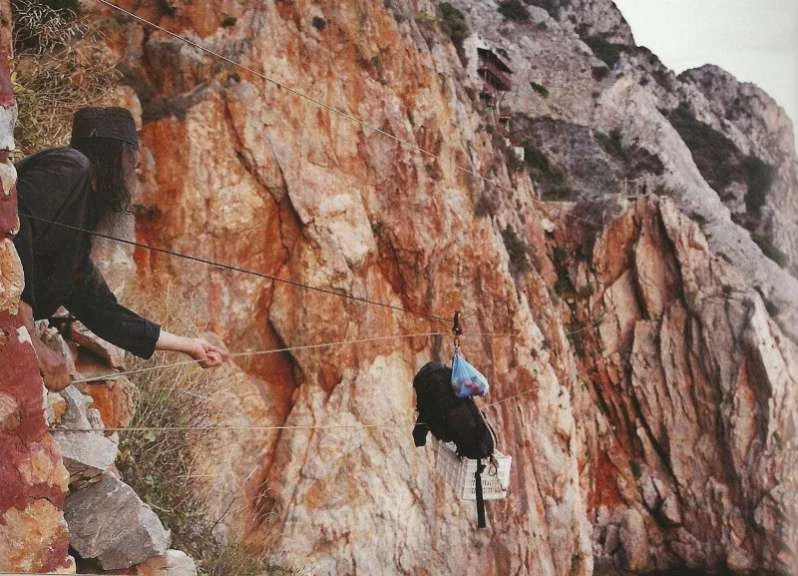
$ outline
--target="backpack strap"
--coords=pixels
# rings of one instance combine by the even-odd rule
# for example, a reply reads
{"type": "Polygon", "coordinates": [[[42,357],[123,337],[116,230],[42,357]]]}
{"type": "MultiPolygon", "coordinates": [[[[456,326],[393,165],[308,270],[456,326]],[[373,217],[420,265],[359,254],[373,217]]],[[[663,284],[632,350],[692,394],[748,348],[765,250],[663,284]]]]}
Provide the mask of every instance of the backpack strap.
{"type": "Polygon", "coordinates": [[[426,441],[429,428],[428,426],[420,421],[421,418],[420,415],[418,417],[412,433],[414,441],[415,447],[422,447],[426,445],[426,441]]]}
{"type": "Polygon", "coordinates": [[[475,475],[475,481],[476,501],[478,524],[478,528],[485,528],[486,524],[485,519],[485,512],[482,482],[481,475],[485,468],[485,464],[483,464],[481,459],[477,460],[477,465],[475,475]]]}

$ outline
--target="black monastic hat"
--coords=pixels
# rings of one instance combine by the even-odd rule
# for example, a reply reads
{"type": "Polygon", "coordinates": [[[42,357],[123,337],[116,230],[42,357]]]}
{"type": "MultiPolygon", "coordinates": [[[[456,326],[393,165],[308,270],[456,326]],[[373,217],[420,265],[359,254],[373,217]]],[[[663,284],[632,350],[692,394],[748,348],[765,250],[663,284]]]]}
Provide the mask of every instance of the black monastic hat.
{"type": "Polygon", "coordinates": [[[116,107],[99,108],[95,107],[86,107],[79,110],[74,114],[71,141],[73,145],[78,139],[91,138],[107,138],[121,141],[138,148],[138,139],[134,120],[130,111],[124,108],[116,107]]]}

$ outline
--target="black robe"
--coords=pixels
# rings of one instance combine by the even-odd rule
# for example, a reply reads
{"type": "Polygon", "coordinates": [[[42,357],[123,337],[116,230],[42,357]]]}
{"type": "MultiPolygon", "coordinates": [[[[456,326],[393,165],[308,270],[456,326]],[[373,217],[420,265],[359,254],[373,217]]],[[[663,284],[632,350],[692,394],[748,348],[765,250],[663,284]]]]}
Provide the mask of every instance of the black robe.
{"type": "Polygon", "coordinates": [[[34,220],[30,216],[91,230],[97,225],[95,212],[91,204],[90,164],[87,158],[77,150],[67,147],[43,150],[17,163],[20,231],[14,241],[24,268],[25,286],[21,299],[32,307],[35,319],[48,318],[62,305],[98,336],[142,358],[151,357],[160,333],[160,326],[141,317],[119,304],[99,272],[90,261],[90,234],[34,220]]]}

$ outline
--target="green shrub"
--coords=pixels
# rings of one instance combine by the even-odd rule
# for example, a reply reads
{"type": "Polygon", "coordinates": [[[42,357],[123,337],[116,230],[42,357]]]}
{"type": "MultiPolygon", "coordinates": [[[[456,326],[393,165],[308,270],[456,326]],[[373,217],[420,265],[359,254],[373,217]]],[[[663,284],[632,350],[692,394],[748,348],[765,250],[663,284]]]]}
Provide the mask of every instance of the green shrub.
{"type": "Polygon", "coordinates": [[[604,61],[610,69],[614,68],[620,58],[620,54],[625,50],[625,45],[612,43],[600,36],[587,36],[582,39],[600,60],[604,61]]]}
{"type": "Polygon", "coordinates": [[[766,310],[771,317],[777,317],[780,313],[780,309],[772,300],[765,298],[765,304],[766,310]]]}
{"type": "Polygon", "coordinates": [[[760,248],[764,254],[766,256],[778,264],[779,266],[784,267],[788,264],[789,260],[788,256],[777,247],[773,243],[772,239],[768,236],[751,233],[751,237],[760,248]]]}
{"type": "Polygon", "coordinates": [[[502,237],[509,257],[511,273],[515,275],[524,273],[530,270],[530,264],[528,256],[528,247],[511,226],[507,225],[502,232],[502,237]]]}
{"type": "Polygon", "coordinates": [[[221,22],[221,27],[226,28],[228,28],[234,26],[237,22],[237,18],[233,16],[225,16],[221,22]]]}
{"type": "Polygon", "coordinates": [[[740,167],[741,157],[740,151],[731,140],[705,123],[697,120],[687,104],[683,102],[675,110],[665,113],[669,120],[689,148],[697,167],[706,181],[714,190],[721,192],[734,181],[743,181],[744,175],[740,167]]]}
{"type": "Polygon", "coordinates": [[[494,197],[487,192],[484,192],[478,200],[475,206],[475,215],[478,219],[495,215],[498,208],[498,202],[494,197]]]}
{"type": "Polygon", "coordinates": [[[551,164],[545,153],[538,148],[530,141],[525,141],[523,145],[524,149],[524,161],[531,178],[541,186],[541,197],[545,200],[568,200],[574,195],[573,191],[566,183],[566,174],[562,169],[551,164]]]}
{"type": "Polygon", "coordinates": [[[560,0],[525,0],[526,4],[535,6],[543,9],[547,11],[552,18],[556,19],[559,12],[560,4],[560,0]]]}
{"type": "Polygon", "coordinates": [[[502,0],[499,5],[498,9],[499,13],[507,19],[518,21],[524,21],[529,19],[529,14],[523,3],[519,0],[502,0]]]}
{"type": "Polygon", "coordinates": [[[602,148],[609,154],[625,163],[629,162],[630,159],[628,151],[623,147],[621,135],[619,129],[613,129],[609,135],[602,132],[597,132],[596,135],[598,141],[602,148]]]}
{"type": "Polygon", "coordinates": [[[765,204],[769,192],[775,179],[776,171],[774,167],[760,158],[755,156],[747,156],[743,162],[743,170],[745,174],[748,188],[744,198],[748,213],[758,213],[765,204]]]}
{"type": "Polygon", "coordinates": [[[155,0],[155,3],[158,9],[163,15],[171,17],[176,14],[176,8],[167,0],[155,0]]]}
{"type": "Polygon", "coordinates": [[[471,34],[464,14],[449,2],[443,2],[438,5],[438,10],[441,26],[443,30],[449,37],[455,47],[461,62],[465,63],[465,55],[463,47],[464,40],[471,34]]]}
{"type": "Polygon", "coordinates": [[[545,153],[540,150],[530,141],[527,141],[523,143],[525,157],[524,160],[530,171],[536,171],[547,175],[551,170],[551,166],[545,153]]]}
{"type": "Polygon", "coordinates": [[[566,201],[572,199],[574,196],[574,191],[569,186],[561,184],[562,185],[555,185],[545,190],[542,195],[542,199],[549,201],[566,201]]]}
{"type": "Polygon", "coordinates": [[[546,87],[531,80],[530,84],[533,89],[540,95],[544,98],[548,98],[550,94],[546,87]]]}
{"type": "Polygon", "coordinates": [[[599,82],[605,79],[610,73],[610,69],[606,66],[597,66],[592,68],[591,72],[594,79],[599,82]]]}
{"type": "Polygon", "coordinates": [[[554,286],[555,293],[560,296],[571,295],[575,294],[575,288],[570,278],[567,265],[568,254],[563,248],[556,248],[553,252],[553,263],[558,276],[554,286]]]}

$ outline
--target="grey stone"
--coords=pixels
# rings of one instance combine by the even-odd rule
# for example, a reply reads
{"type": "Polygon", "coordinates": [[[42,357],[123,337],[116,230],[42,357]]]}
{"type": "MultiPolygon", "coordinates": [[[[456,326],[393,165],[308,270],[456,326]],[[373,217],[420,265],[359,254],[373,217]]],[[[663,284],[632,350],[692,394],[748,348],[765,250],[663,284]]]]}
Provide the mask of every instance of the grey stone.
{"type": "Polygon", "coordinates": [[[147,561],[138,567],[138,572],[143,572],[150,576],[197,576],[197,569],[193,559],[181,551],[175,550],[168,550],[166,555],[152,558],[147,561]]]}
{"type": "Polygon", "coordinates": [[[123,569],[144,562],[153,557],[166,555],[172,537],[150,507],[143,503],[131,488],[116,478],[105,476],[102,480],[70,495],[65,504],[65,518],[68,523],[72,547],[83,557],[96,559],[103,570],[123,569]]]}
{"type": "Polygon", "coordinates": [[[61,420],[61,426],[65,428],[78,429],[85,429],[94,427],[88,417],[88,411],[93,402],[91,397],[82,393],[77,387],[70,385],[59,393],[67,404],[67,409],[61,420]]]}
{"type": "Polygon", "coordinates": [[[60,446],[64,463],[70,474],[70,484],[76,484],[81,482],[90,481],[103,473],[113,465],[118,452],[118,447],[114,442],[99,433],[83,432],[56,431],[53,435],[60,446]]]}

